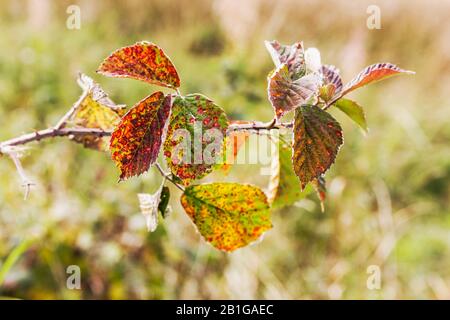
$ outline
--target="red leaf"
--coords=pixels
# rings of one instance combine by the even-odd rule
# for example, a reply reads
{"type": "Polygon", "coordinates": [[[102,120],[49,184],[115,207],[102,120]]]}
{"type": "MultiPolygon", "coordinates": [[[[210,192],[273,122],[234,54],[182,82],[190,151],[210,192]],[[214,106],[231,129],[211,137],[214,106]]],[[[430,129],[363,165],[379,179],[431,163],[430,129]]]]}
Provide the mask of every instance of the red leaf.
{"type": "Polygon", "coordinates": [[[143,81],[149,83],[167,87],[176,88],[180,87],[180,80],[177,72],[171,60],[165,54],[161,48],[154,44],[149,42],[140,42],[130,46],[121,48],[112,53],[109,57],[104,60],[97,71],[106,76],[131,78],[143,81]]]}
{"type": "Polygon", "coordinates": [[[338,122],[327,112],[316,106],[303,105],[295,110],[294,131],[293,154],[292,159],[294,170],[301,182],[302,188],[308,183],[314,180],[327,171],[334,161],[341,145],[343,144],[342,129],[338,122]]]}
{"type": "Polygon", "coordinates": [[[120,180],[145,173],[156,160],[165,134],[167,120],[170,113],[172,102],[172,95],[164,96],[163,92],[156,92],[138,103],[122,118],[120,123],[112,135],[110,143],[110,148],[112,157],[121,171],[120,180]]]}
{"type": "Polygon", "coordinates": [[[304,75],[306,71],[304,56],[304,51],[302,42],[298,42],[291,45],[282,45],[276,41],[265,41],[266,48],[269,52],[276,67],[279,68],[282,64],[286,64],[289,72],[289,77],[294,80],[304,75]]]}
{"type": "Polygon", "coordinates": [[[363,70],[352,80],[344,86],[342,93],[340,96],[341,97],[350,92],[358,88],[368,84],[372,82],[378,81],[391,76],[403,73],[410,74],[416,74],[412,71],[409,71],[401,69],[395,65],[390,63],[377,63],[367,67],[363,70]]]}
{"type": "Polygon", "coordinates": [[[283,64],[268,77],[268,93],[269,99],[274,109],[277,118],[280,119],[284,114],[305,103],[317,92],[320,81],[319,75],[313,74],[309,74],[296,80],[291,80],[287,66],[283,64]]]}

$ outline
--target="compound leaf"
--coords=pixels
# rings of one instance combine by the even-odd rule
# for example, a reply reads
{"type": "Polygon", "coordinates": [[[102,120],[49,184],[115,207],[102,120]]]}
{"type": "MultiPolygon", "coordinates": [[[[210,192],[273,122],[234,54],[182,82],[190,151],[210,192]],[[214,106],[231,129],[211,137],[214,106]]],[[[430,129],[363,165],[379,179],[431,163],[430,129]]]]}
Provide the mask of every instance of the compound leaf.
{"type": "Polygon", "coordinates": [[[192,180],[199,179],[210,173],[222,154],[223,146],[223,142],[228,126],[228,121],[225,112],[218,106],[205,96],[198,94],[191,94],[184,97],[178,96],[174,100],[166,139],[164,145],[164,153],[167,163],[173,174],[182,180],[184,185],[189,185],[192,180]]]}
{"type": "Polygon", "coordinates": [[[355,102],[351,100],[347,99],[341,98],[333,105],[343,112],[348,116],[366,132],[368,131],[367,124],[363,108],[355,102]]]}
{"type": "Polygon", "coordinates": [[[163,92],[157,92],[145,98],[128,111],[112,134],[110,142],[110,149],[112,157],[118,167],[121,171],[120,179],[122,180],[146,172],[152,164],[156,161],[165,133],[166,125],[171,109],[172,99],[171,95],[164,96],[163,92]]]}
{"type": "Polygon", "coordinates": [[[186,212],[193,222],[204,239],[220,250],[228,251],[232,251],[245,246],[256,240],[266,231],[272,227],[269,204],[266,196],[262,190],[255,186],[233,183],[211,183],[213,184],[194,185],[187,187],[181,198],[181,203],[186,212]]]}
{"type": "Polygon", "coordinates": [[[133,45],[121,48],[115,51],[108,57],[104,60],[97,71],[105,76],[116,77],[123,77],[137,79],[152,84],[173,88],[178,88],[180,85],[180,80],[175,67],[169,58],[160,47],[150,42],[139,42],[133,45]]]}
{"type": "Polygon", "coordinates": [[[307,105],[303,105],[295,110],[294,130],[293,153],[292,161],[295,173],[299,178],[303,189],[308,183],[326,172],[333,163],[341,145],[343,144],[342,130],[340,125],[330,114],[315,106],[307,105]]]}

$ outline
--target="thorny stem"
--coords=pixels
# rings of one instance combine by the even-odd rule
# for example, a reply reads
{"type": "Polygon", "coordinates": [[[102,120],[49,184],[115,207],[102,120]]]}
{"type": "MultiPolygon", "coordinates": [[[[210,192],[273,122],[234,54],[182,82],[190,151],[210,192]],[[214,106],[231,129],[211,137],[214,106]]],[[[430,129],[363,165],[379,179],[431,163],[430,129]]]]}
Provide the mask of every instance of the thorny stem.
{"type": "MultiPolygon", "coordinates": [[[[4,148],[8,146],[13,146],[24,145],[36,141],[40,141],[44,139],[50,138],[70,136],[77,136],[94,135],[100,137],[106,137],[112,135],[112,130],[105,130],[94,128],[63,128],[59,129],[53,128],[49,128],[25,134],[2,142],[0,142],[0,153],[4,153],[4,148]]],[[[228,128],[227,133],[238,131],[243,131],[247,130],[252,131],[262,131],[274,129],[292,128],[293,124],[292,122],[280,123],[276,124],[271,121],[267,123],[259,122],[255,122],[240,124],[231,124],[228,128]]]]}
{"type": "MultiPolygon", "coordinates": [[[[21,165],[16,152],[11,151],[11,147],[19,146],[49,138],[71,136],[79,136],[94,135],[98,137],[104,137],[111,136],[113,130],[104,130],[96,128],[65,128],[66,124],[79,107],[88,94],[86,89],[77,101],[63,117],[58,122],[55,126],[45,129],[29,133],[1,142],[0,143],[0,154],[8,154],[14,163],[26,189],[25,197],[27,197],[30,188],[33,184],[27,177],[21,165]]],[[[293,122],[279,123],[275,118],[267,123],[255,121],[247,123],[231,123],[227,130],[227,134],[238,131],[250,131],[263,132],[275,129],[292,128],[293,122]]],[[[156,168],[158,169],[162,176],[166,178],[182,191],[184,191],[184,187],[179,184],[172,179],[171,174],[166,173],[158,163],[155,163],[156,168]]]]}

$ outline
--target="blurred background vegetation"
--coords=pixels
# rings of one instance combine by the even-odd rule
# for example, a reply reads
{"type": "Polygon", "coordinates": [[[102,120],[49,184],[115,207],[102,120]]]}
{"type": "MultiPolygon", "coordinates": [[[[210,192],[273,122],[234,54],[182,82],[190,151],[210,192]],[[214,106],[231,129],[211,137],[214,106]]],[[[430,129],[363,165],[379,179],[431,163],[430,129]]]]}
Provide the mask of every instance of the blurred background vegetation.
{"type": "MultiPolygon", "coordinates": [[[[273,214],[274,228],[266,234],[262,242],[229,254],[219,252],[201,240],[179,204],[179,190],[171,189],[173,213],[151,234],[147,233],[136,194],[155,191],[162,178],[152,169],[147,175],[117,184],[118,173],[108,154],[88,150],[63,138],[30,145],[23,160],[23,166],[36,184],[26,202],[13,163],[6,157],[0,158],[0,271],[12,250],[22,243],[17,258],[0,285],[0,296],[33,299],[116,299],[285,298],[289,299],[408,298],[450,298],[450,125],[450,105],[448,95],[450,74],[450,1],[391,1],[201,0],[103,1],[0,0],[0,141],[54,124],[81,94],[75,80],[78,70],[86,73],[102,84],[116,102],[132,105],[156,88],[132,80],[103,78],[95,74],[96,66],[114,49],[142,40],[149,40],[163,47],[177,67],[182,79],[181,92],[201,92],[212,98],[227,111],[231,119],[269,121],[272,117],[272,110],[266,98],[266,76],[273,65],[263,45],[263,39],[276,39],[287,44],[300,40],[321,50],[323,62],[338,65],[346,82],[368,64],[386,60],[418,73],[413,77],[398,77],[360,90],[351,96],[366,108],[370,131],[366,137],[342,113],[332,112],[343,123],[345,142],[335,164],[327,175],[329,194],[324,214],[314,196],[273,214]],[[366,26],[367,6],[377,4],[381,10],[382,30],[369,30],[366,26]],[[67,290],[66,267],[70,265],[80,265],[82,290],[67,290]],[[81,30],[70,30],[66,27],[67,7],[72,3],[81,7],[81,30]],[[383,282],[380,290],[369,290],[366,285],[369,265],[379,265],[383,282]]],[[[258,165],[236,165],[225,178],[218,172],[204,180],[246,181],[265,187],[268,179],[260,174],[258,165]]]]}

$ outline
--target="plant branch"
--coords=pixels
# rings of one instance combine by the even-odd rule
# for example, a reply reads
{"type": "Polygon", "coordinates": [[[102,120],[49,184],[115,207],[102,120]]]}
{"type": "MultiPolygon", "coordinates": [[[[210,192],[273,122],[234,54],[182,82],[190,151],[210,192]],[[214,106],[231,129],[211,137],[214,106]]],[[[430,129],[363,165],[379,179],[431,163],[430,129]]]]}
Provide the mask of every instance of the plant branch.
{"type": "MultiPolygon", "coordinates": [[[[59,129],[55,128],[49,128],[25,134],[2,142],[0,142],[0,153],[4,153],[4,148],[8,146],[15,146],[24,145],[33,142],[51,138],[70,136],[77,136],[94,135],[100,137],[110,136],[112,134],[112,130],[105,130],[94,128],[63,128],[59,129]]],[[[251,131],[261,131],[274,129],[291,128],[293,126],[292,122],[284,123],[275,123],[272,121],[267,123],[261,122],[255,122],[240,124],[236,123],[232,124],[228,127],[227,133],[238,131],[250,130],[251,131]]]]}
{"type": "Polygon", "coordinates": [[[169,174],[165,172],[164,171],[158,162],[157,163],[156,161],[155,166],[163,177],[169,181],[173,184],[179,189],[184,192],[184,187],[177,183],[172,179],[171,174],[169,174]]]}
{"type": "Polygon", "coordinates": [[[70,136],[76,136],[95,135],[101,137],[110,136],[113,132],[110,130],[105,130],[94,128],[65,128],[59,129],[53,128],[49,128],[29,133],[1,142],[0,145],[0,153],[6,153],[5,148],[9,146],[15,146],[24,145],[31,142],[38,141],[49,138],[61,137],[70,136]]]}
{"type": "MultiPolygon", "coordinates": [[[[13,161],[17,169],[19,175],[26,189],[25,196],[27,198],[30,188],[33,184],[27,177],[17,154],[15,147],[25,145],[32,142],[38,142],[45,139],[60,137],[65,137],[93,135],[99,137],[104,137],[111,136],[113,130],[106,130],[95,128],[65,128],[67,122],[79,107],[89,91],[85,90],[76,103],[71,108],[58,122],[54,127],[28,133],[22,135],[11,139],[0,142],[0,154],[7,154],[13,161]]],[[[275,118],[269,122],[261,122],[257,121],[241,123],[234,123],[230,124],[227,130],[227,134],[238,131],[248,131],[265,132],[274,129],[292,128],[293,122],[279,123],[275,118]]],[[[173,180],[171,174],[166,173],[157,162],[155,165],[161,175],[171,182],[183,192],[185,188],[173,180]]]]}
{"type": "Polygon", "coordinates": [[[261,122],[255,121],[248,123],[233,123],[228,127],[227,132],[228,133],[235,131],[242,131],[246,130],[257,131],[261,131],[275,129],[292,128],[293,126],[293,122],[277,123],[275,118],[272,121],[268,122],[261,122]]]}

